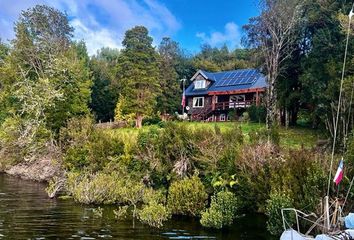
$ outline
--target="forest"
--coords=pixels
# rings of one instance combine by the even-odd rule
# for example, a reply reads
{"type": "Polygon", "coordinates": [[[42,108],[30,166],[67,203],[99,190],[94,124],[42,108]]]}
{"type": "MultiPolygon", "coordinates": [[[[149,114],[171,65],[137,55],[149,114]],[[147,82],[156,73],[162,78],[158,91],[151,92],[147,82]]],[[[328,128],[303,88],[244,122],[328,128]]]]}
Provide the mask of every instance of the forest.
{"type": "MultiPolygon", "coordinates": [[[[48,195],[54,197],[57,193],[85,204],[116,204],[114,213],[117,218],[125,217],[128,211],[133,218],[157,228],[174,215],[184,215],[199,218],[203,226],[219,229],[229,225],[240,215],[246,212],[256,212],[268,215],[267,227],[272,234],[279,235],[282,229],[281,216],[279,211],[280,207],[296,207],[305,211],[315,211],[319,200],[325,195],[330,155],[330,144],[336,139],[336,159],[344,155],[346,171],[343,185],[348,184],[354,173],[353,97],[354,87],[354,23],[351,26],[339,121],[335,123],[340,87],[349,12],[353,2],[344,0],[268,0],[260,2],[260,14],[250,19],[243,29],[243,48],[229,49],[226,45],[220,48],[202,45],[198,53],[191,54],[170,37],[164,37],[156,47],[145,26],[136,26],[126,31],[121,49],[102,48],[94,56],[89,56],[84,41],[73,41],[73,29],[66,14],[46,5],[38,5],[24,11],[14,24],[15,38],[10,42],[0,41],[0,171],[7,171],[18,165],[30,166],[49,159],[55,171],[48,179],[48,195]],[[255,107],[249,110],[250,122],[229,123],[226,128],[219,125],[193,125],[178,121],[175,114],[181,112],[182,78],[190,79],[198,69],[217,71],[239,69],[258,68],[267,76],[268,84],[264,117],[254,116],[255,107]],[[287,129],[294,129],[306,139],[315,134],[317,139],[325,139],[325,146],[300,144],[284,146],[287,129]],[[113,129],[100,128],[98,123],[111,122],[125,122],[125,128],[113,129]],[[162,121],[160,115],[171,115],[171,121],[162,121]],[[308,135],[301,132],[302,127],[312,133],[308,135]]],[[[345,195],[344,186],[337,194],[345,195]]],[[[330,192],[338,191],[333,187],[330,192]]]]}

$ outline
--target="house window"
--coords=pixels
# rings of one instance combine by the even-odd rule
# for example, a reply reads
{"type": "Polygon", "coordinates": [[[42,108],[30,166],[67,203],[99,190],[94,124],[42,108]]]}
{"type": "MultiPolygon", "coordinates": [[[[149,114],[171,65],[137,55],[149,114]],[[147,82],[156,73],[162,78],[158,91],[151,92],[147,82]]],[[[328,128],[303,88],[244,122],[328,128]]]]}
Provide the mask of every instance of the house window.
{"type": "Polygon", "coordinates": [[[201,89],[206,88],[206,81],[204,80],[196,80],[194,83],[195,90],[196,89],[201,89]]]}
{"type": "Polygon", "coordinates": [[[220,121],[225,121],[226,119],[226,115],[224,114],[220,114],[220,121]]]}
{"type": "Polygon", "coordinates": [[[194,97],[193,100],[193,107],[196,108],[200,108],[204,107],[204,97],[194,97]]]}

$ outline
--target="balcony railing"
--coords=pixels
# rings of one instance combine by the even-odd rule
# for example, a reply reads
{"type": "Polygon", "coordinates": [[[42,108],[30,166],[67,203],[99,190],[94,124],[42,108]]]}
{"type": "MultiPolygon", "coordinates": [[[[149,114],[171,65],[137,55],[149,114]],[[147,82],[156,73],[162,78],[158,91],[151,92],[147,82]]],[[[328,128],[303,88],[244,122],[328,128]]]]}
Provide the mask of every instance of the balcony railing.
{"type": "Polygon", "coordinates": [[[241,108],[245,108],[251,106],[251,105],[256,103],[256,101],[252,100],[244,100],[246,101],[238,102],[221,102],[215,103],[215,110],[223,110],[230,109],[241,108]]]}

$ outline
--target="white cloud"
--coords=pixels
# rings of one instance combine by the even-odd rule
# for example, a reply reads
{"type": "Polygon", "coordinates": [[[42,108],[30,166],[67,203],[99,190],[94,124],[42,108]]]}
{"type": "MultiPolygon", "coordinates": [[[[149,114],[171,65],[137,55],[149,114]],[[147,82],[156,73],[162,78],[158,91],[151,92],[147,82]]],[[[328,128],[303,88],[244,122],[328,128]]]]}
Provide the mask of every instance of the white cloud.
{"type": "Polygon", "coordinates": [[[121,48],[121,42],[124,36],[125,31],[137,25],[143,25],[148,28],[156,43],[164,36],[170,36],[176,33],[181,27],[180,23],[167,7],[156,0],[83,0],[79,1],[73,0],[15,0],[11,1],[5,0],[0,0],[0,38],[5,39],[12,39],[14,36],[12,23],[19,17],[21,11],[38,4],[47,4],[66,12],[70,18],[70,24],[75,27],[74,38],[77,40],[85,39],[89,53],[94,54],[100,48],[104,46],[121,48]],[[10,29],[8,23],[11,23],[10,29]]]}
{"type": "Polygon", "coordinates": [[[85,40],[86,46],[88,50],[89,55],[94,55],[97,51],[99,49],[103,47],[117,48],[121,48],[120,43],[116,40],[119,40],[119,37],[115,36],[112,32],[105,28],[101,28],[98,30],[93,30],[86,27],[80,20],[76,19],[75,18],[72,22],[71,20],[71,24],[75,29],[75,39],[80,40],[82,39],[85,40]]]}
{"type": "Polygon", "coordinates": [[[230,47],[232,48],[236,47],[240,47],[241,35],[240,29],[238,25],[237,26],[234,22],[230,22],[226,24],[224,28],[224,32],[220,32],[216,31],[212,32],[208,35],[204,32],[197,32],[196,36],[201,39],[203,43],[205,43],[209,44],[213,47],[218,47],[224,44],[226,44],[230,47]]]}

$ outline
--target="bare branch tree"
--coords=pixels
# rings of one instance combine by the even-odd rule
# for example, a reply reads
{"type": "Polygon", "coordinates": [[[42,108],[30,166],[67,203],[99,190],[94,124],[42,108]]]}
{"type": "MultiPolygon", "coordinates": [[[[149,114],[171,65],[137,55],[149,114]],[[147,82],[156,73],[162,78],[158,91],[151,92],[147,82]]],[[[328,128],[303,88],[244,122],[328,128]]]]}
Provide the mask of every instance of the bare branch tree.
{"type": "Polygon", "coordinates": [[[247,39],[246,41],[248,45],[257,49],[260,56],[264,61],[264,66],[267,76],[268,85],[267,94],[267,126],[271,127],[278,118],[278,114],[276,102],[277,100],[276,87],[278,79],[282,70],[282,65],[283,61],[290,57],[294,49],[294,44],[297,38],[296,30],[301,20],[302,10],[301,4],[295,0],[264,0],[260,2],[261,12],[260,16],[250,19],[250,23],[244,27],[247,33],[247,39]]]}

